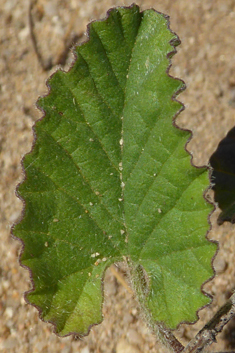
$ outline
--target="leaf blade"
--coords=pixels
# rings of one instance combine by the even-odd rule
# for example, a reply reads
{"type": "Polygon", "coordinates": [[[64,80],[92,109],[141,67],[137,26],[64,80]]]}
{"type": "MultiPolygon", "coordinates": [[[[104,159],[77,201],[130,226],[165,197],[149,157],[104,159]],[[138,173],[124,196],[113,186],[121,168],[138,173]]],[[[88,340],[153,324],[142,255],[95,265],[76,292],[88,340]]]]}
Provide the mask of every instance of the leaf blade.
{"type": "Polygon", "coordinates": [[[90,40],[76,49],[77,59],[69,73],[59,71],[49,80],[50,94],[40,99],[38,104],[45,113],[45,117],[36,124],[35,130],[37,137],[33,150],[24,160],[26,179],[17,192],[26,202],[25,218],[15,228],[14,233],[24,241],[25,247],[21,262],[30,268],[33,276],[34,290],[28,294],[29,301],[41,308],[43,318],[55,324],[59,333],[63,335],[73,332],[86,333],[91,325],[101,321],[102,288],[101,283],[107,266],[128,257],[132,267],[142,266],[147,278],[140,297],[144,306],[151,311],[155,321],[165,320],[170,327],[175,327],[180,321],[195,320],[194,311],[208,300],[200,292],[201,283],[213,274],[207,256],[212,256],[215,247],[207,243],[199,228],[190,228],[190,216],[186,212],[191,203],[187,191],[191,188],[195,197],[194,204],[195,208],[194,221],[203,216],[203,231],[208,230],[207,215],[211,209],[198,194],[203,192],[206,184],[205,171],[193,168],[190,164],[190,156],[185,152],[184,147],[190,135],[185,131],[177,129],[171,121],[182,108],[181,103],[171,98],[184,88],[183,82],[168,76],[169,59],[174,52],[178,37],[170,31],[167,18],[153,10],[140,13],[137,5],[129,8],[113,9],[106,20],[92,23],[89,30],[90,40]],[[174,253],[182,251],[189,252],[193,249],[195,258],[203,257],[206,270],[197,267],[203,274],[196,282],[197,292],[194,285],[190,287],[191,279],[188,271],[186,284],[181,280],[181,290],[177,291],[177,281],[181,274],[183,257],[174,258],[174,253]],[[173,295],[168,295],[170,289],[160,290],[157,282],[151,279],[161,276],[162,272],[169,283],[174,278],[175,282],[173,295]],[[164,257],[160,256],[162,251],[161,242],[167,243],[166,231],[171,232],[172,242],[164,257]],[[180,231],[180,242],[175,236],[169,224],[178,225],[180,216],[184,227],[180,231]],[[187,298],[188,311],[183,304],[173,307],[175,291],[181,304],[187,298]],[[170,319],[161,314],[167,307],[171,307],[170,319]],[[185,246],[183,239],[189,235],[188,226],[193,235],[185,246]],[[160,311],[156,309],[161,301],[165,303],[160,311]],[[185,296],[185,287],[190,288],[185,296]],[[172,263],[169,270],[166,263],[172,263]]]}
{"type": "MultiPolygon", "coordinates": [[[[166,278],[172,273],[171,282],[176,274],[175,268],[181,271],[182,261],[186,263],[184,267],[185,275],[191,284],[190,272],[193,268],[190,266],[191,256],[183,259],[180,255],[173,261],[174,251],[179,251],[178,247],[183,247],[183,251],[189,251],[199,244],[195,241],[197,229],[189,228],[192,213],[184,212],[176,207],[192,207],[191,197],[194,198],[194,207],[205,233],[209,228],[207,218],[211,208],[200,195],[204,192],[208,178],[206,169],[190,168],[190,156],[184,148],[191,134],[187,131],[179,130],[171,123],[173,119],[182,108],[182,104],[171,98],[184,88],[182,81],[171,78],[166,72],[169,65],[169,61],[166,54],[173,51],[170,43],[176,41],[176,36],[168,30],[167,21],[163,16],[161,20],[161,29],[154,33],[152,20],[148,20],[154,13],[145,11],[148,22],[146,33],[140,29],[133,55],[136,49],[141,59],[131,63],[134,67],[133,72],[134,80],[131,80],[132,66],[130,66],[129,78],[132,83],[130,97],[128,95],[128,81],[127,83],[126,104],[124,108],[123,129],[123,181],[125,185],[124,193],[125,221],[127,227],[129,252],[133,261],[132,266],[142,266],[149,286],[147,290],[151,294],[139,300],[151,311],[154,320],[163,321],[170,327],[175,328],[180,321],[195,321],[196,317],[195,313],[198,308],[208,303],[208,299],[199,291],[195,294],[195,287],[199,289],[202,283],[212,276],[211,266],[206,257],[210,258],[214,255],[215,249],[203,236],[200,240],[201,253],[197,248],[197,257],[206,263],[207,271],[202,272],[200,264],[194,264],[194,272],[201,272],[201,281],[195,280],[196,285],[191,287],[178,278],[178,290],[175,285],[172,292],[162,284],[156,287],[152,278],[157,278],[162,273],[167,273],[166,278]],[[146,47],[157,47],[150,59],[146,47]],[[194,185],[196,192],[192,193],[193,183],[197,184],[200,178],[204,180],[198,186],[194,185]],[[180,305],[175,305],[175,292],[177,292],[180,305]],[[166,253],[167,261],[163,263],[162,253],[166,253]],[[141,91],[145,84],[148,89],[143,89],[144,95],[144,100],[141,95],[141,91]],[[188,188],[192,189],[190,194],[184,197],[188,188]],[[188,306],[188,312],[185,308],[185,302],[193,304],[188,306]],[[158,300],[159,296],[164,299],[160,306],[158,300]],[[148,38],[150,27],[153,37],[148,38]],[[204,255],[204,247],[207,247],[207,256],[204,255]],[[192,233],[191,240],[184,241],[191,236],[188,227],[192,233]],[[168,308],[171,302],[171,316],[168,308]],[[128,112],[128,100],[131,106],[128,112]],[[151,42],[156,40],[155,46],[151,42]]],[[[167,279],[168,287],[171,281],[167,279]]]]}

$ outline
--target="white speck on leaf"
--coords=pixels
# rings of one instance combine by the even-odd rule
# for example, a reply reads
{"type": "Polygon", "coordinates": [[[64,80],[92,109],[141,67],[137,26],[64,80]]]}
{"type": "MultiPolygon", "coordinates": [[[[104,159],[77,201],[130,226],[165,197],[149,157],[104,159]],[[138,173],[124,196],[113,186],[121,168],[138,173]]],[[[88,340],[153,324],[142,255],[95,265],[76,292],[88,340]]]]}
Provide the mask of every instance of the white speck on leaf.
{"type": "Polygon", "coordinates": [[[96,257],[100,255],[101,254],[97,252],[92,254],[91,255],[92,258],[96,257]]]}
{"type": "Polygon", "coordinates": [[[101,259],[99,259],[93,264],[96,266],[98,266],[101,261],[101,259]]]}
{"type": "Polygon", "coordinates": [[[148,69],[150,61],[149,63],[149,55],[146,60],[145,65],[146,69],[148,69]]]}

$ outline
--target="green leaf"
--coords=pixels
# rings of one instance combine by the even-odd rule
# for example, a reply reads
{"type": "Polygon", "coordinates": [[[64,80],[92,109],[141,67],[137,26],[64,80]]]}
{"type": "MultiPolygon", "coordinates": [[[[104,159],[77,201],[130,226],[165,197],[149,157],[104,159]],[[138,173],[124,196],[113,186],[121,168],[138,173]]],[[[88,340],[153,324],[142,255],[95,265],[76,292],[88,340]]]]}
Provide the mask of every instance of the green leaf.
{"type": "Polygon", "coordinates": [[[185,150],[185,145],[190,137],[190,132],[177,129],[171,121],[182,108],[182,104],[172,98],[184,88],[184,83],[167,75],[169,59],[175,52],[175,45],[179,44],[178,37],[170,31],[167,17],[153,10],[140,12],[138,6],[134,5],[129,8],[118,8],[111,10],[106,20],[92,23],[89,27],[89,41],[76,48],[77,60],[69,72],[57,71],[49,80],[50,94],[37,102],[46,116],[35,124],[36,139],[33,149],[23,160],[26,177],[17,192],[25,201],[25,212],[23,220],[15,227],[14,234],[23,240],[25,247],[20,261],[31,270],[34,287],[27,297],[30,302],[40,308],[42,318],[56,324],[57,332],[63,335],[73,332],[86,333],[91,325],[101,321],[102,281],[105,269],[113,263],[127,258],[132,274],[132,280],[141,304],[155,321],[162,321],[173,329],[182,321],[191,321],[196,319],[195,311],[210,301],[200,290],[201,285],[212,276],[211,259],[215,251],[215,245],[208,242],[204,236],[209,228],[207,219],[211,208],[202,195],[208,184],[206,168],[194,168],[190,162],[190,156],[185,150]]]}
{"type": "Polygon", "coordinates": [[[214,185],[213,186],[215,200],[219,206],[222,211],[219,216],[217,221],[219,225],[223,224],[226,220],[232,223],[235,223],[235,127],[228,132],[225,138],[221,140],[216,150],[212,155],[210,159],[210,163],[213,169],[211,176],[211,180],[214,185]]]}

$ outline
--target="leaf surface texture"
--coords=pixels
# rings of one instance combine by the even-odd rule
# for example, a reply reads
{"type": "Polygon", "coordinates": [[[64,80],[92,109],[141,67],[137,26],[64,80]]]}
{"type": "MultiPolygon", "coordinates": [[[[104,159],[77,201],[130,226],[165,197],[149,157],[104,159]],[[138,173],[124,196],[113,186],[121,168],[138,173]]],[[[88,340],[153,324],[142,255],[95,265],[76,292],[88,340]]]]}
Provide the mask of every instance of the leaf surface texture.
{"type": "Polygon", "coordinates": [[[17,191],[25,201],[25,212],[23,220],[15,227],[14,234],[24,241],[24,250],[21,258],[22,264],[30,268],[35,289],[28,294],[28,300],[40,308],[43,319],[54,323],[60,336],[73,332],[86,333],[91,325],[101,321],[102,283],[105,269],[111,264],[126,258],[131,269],[133,283],[141,304],[152,316],[153,320],[163,322],[173,329],[182,321],[192,321],[196,319],[195,312],[209,301],[200,290],[202,283],[212,276],[211,259],[215,251],[215,246],[206,240],[205,235],[209,227],[207,220],[211,207],[202,196],[208,183],[207,171],[203,168],[194,168],[190,162],[190,156],[185,150],[185,145],[190,136],[189,132],[177,129],[171,121],[182,108],[182,104],[172,98],[185,87],[183,82],[168,76],[169,59],[174,53],[179,38],[168,29],[168,18],[152,9],[140,13],[138,6],[127,8],[117,8],[110,11],[106,20],[92,23],[89,27],[89,41],[76,48],[77,58],[71,70],[66,73],[58,70],[49,80],[50,94],[39,99],[38,105],[45,111],[45,117],[35,124],[36,139],[33,149],[23,160],[26,178],[17,191]]]}

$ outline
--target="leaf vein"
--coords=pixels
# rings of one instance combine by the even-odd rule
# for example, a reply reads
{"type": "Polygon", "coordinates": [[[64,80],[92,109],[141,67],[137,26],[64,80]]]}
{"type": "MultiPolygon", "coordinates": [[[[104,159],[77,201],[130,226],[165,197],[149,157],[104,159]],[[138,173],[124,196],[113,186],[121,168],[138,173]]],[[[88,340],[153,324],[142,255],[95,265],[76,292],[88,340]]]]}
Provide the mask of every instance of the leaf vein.
{"type": "MultiPolygon", "coordinates": [[[[112,65],[109,58],[104,46],[104,45],[96,30],[95,31],[95,27],[92,27],[93,31],[98,39],[100,44],[101,44],[102,50],[102,51],[104,54],[109,64],[111,71],[117,82],[119,87],[123,94],[124,97],[124,91],[115,73],[112,65]]],[[[88,63],[86,62],[88,66],[89,67],[88,63]]],[[[95,80],[92,77],[93,81],[95,80]]],[[[82,58],[86,61],[84,58],[84,57],[82,58]]]]}
{"type": "MultiPolygon", "coordinates": [[[[85,115],[81,107],[81,106],[80,102],[79,104],[76,97],[71,87],[69,87],[66,83],[66,86],[70,92],[71,92],[72,96],[76,102],[77,105],[81,114],[81,117],[83,117],[83,120],[86,125],[92,132],[96,137],[100,144],[102,149],[113,167],[118,171],[118,167],[114,164],[104,146],[101,140],[97,134],[95,132],[90,123],[86,120],[85,115]]],[[[78,122],[67,117],[67,116],[61,115],[67,120],[76,123],[78,126],[78,122]]],[[[110,108],[108,107],[113,115],[114,115],[110,108]]],[[[57,110],[56,111],[59,113],[57,110]]]]}
{"type": "MultiPolygon", "coordinates": [[[[86,213],[87,210],[85,206],[76,198],[71,195],[72,194],[67,193],[67,191],[59,185],[53,180],[52,180],[50,176],[46,175],[46,173],[38,168],[36,168],[53,182],[53,184],[58,188],[56,189],[62,192],[67,196],[71,198],[83,208],[85,213],[86,213]]],[[[97,220],[93,217],[91,212],[88,213],[90,219],[95,223],[102,233],[103,233],[103,230],[97,222],[97,220]]],[[[112,219],[116,221],[122,226],[121,222],[115,218],[114,217],[105,206],[104,204],[100,202],[101,205],[105,208],[107,212],[111,217],[112,219]]],[[[115,246],[115,244],[109,239],[111,243],[113,243],[114,248],[115,246]]],[[[28,192],[29,194],[33,192],[28,192]]],[[[95,196],[97,197],[96,193],[95,196]]],[[[92,188],[91,190],[93,191],[92,188]]],[[[107,233],[106,235],[108,235],[107,233]]]]}
{"type": "MultiPolygon", "coordinates": [[[[141,253],[146,245],[146,244],[152,236],[154,231],[155,231],[157,227],[164,219],[168,214],[168,213],[174,209],[178,209],[177,208],[176,206],[182,197],[184,192],[189,188],[192,183],[192,181],[182,192],[182,193],[176,200],[175,204],[168,210],[167,211],[158,221],[154,224],[151,232],[146,239],[145,238],[144,244],[141,250],[140,255],[141,253]]],[[[180,212],[183,213],[183,211],[180,212]]]]}

